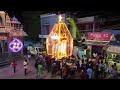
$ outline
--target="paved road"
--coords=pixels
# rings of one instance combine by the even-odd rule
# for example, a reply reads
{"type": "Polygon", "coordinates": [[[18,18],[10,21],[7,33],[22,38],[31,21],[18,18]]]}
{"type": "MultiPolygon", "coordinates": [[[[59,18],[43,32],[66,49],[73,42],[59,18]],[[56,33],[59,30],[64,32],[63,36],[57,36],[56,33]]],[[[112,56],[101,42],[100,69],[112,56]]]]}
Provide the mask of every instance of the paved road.
{"type": "MultiPolygon", "coordinates": [[[[36,79],[36,69],[34,67],[34,63],[36,63],[32,60],[30,61],[29,62],[28,66],[28,70],[27,74],[28,72],[27,76],[24,76],[24,70],[23,65],[23,61],[17,61],[17,66],[15,75],[13,72],[13,68],[10,66],[0,69],[0,79],[36,79]]],[[[60,76],[52,77],[51,78],[51,73],[46,72],[48,71],[43,71],[42,78],[43,79],[61,79],[60,76]]]]}

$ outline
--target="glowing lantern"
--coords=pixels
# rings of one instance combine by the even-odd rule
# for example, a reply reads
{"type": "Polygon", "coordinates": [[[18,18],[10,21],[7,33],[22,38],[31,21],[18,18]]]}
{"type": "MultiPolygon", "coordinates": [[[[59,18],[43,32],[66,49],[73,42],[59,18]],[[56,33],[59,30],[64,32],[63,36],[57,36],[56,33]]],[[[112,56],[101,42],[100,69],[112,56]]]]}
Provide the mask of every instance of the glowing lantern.
{"type": "Polygon", "coordinates": [[[18,40],[20,39],[15,38],[9,43],[9,47],[12,52],[18,52],[23,48],[23,44],[22,41],[18,40]]]}
{"type": "Polygon", "coordinates": [[[49,35],[46,41],[47,53],[49,55],[53,55],[51,56],[58,58],[56,59],[60,59],[64,57],[68,57],[72,55],[73,45],[73,39],[65,23],[62,22],[62,19],[61,14],[58,18],[58,23],[53,26],[52,30],[49,35]]]}

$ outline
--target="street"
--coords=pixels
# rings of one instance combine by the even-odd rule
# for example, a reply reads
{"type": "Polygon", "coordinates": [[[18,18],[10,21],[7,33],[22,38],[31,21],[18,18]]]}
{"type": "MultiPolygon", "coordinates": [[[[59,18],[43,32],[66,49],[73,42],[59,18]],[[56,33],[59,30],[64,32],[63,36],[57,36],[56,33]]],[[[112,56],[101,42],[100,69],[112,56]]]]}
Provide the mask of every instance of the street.
{"type": "MultiPolygon", "coordinates": [[[[8,67],[7,65],[7,67],[3,68],[0,69],[0,79],[37,79],[36,76],[37,76],[36,73],[36,68],[35,70],[34,65],[35,61],[33,60],[29,61],[28,66],[27,76],[24,76],[24,75],[23,60],[19,60],[21,61],[16,61],[17,65],[16,71],[15,75],[13,69],[10,64],[8,67]]],[[[51,73],[46,72],[48,71],[43,71],[42,78],[43,79],[61,79],[61,77],[59,77],[61,76],[51,77],[51,73]]]]}

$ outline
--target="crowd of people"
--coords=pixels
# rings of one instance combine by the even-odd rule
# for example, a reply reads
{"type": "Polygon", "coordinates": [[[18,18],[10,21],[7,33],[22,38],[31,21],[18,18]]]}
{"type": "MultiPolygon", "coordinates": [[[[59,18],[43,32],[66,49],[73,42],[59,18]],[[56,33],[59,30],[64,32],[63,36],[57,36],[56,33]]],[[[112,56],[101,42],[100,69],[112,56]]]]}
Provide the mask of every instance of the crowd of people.
{"type": "MultiPolygon", "coordinates": [[[[63,58],[59,60],[58,59],[48,55],[41,54],[37,54],[35,60],[36,60],[34,68],[35,66],[36,70],[36,74],[38,79],[39,79],[43,78],[41,77],[44,70],[47,70],[48,73],[51,73],[51,77],[61,76],[62,79],[110,79],[108,78],[113,79],[117,79],[118,77],[117,69],[116,64],[115,62],[113,66],[112,64],[110,68],[108,67],[108,63],[104,61],[104,58],[100,56],[98,56],[95,58],[90,58],[85,60],[85,58],[74,57],[64,58],[63,58]]],[[[29,60],[28,59],[30,58],[28,58],[23,62],[24,68],[24,73],[26,77],[27,74],[27,68],[29,60]]],[[[16,65],[17,65],[15,61],[11,64],[14,70],[14,74],[16,71],[16,65]]]]}
{"type": "Polygon", "coordinates": [[[108,68],[108,63],[103,60],[103,56],[102,59],[100,56],[93,59],[94,58],[89,58],[88,60],[84,60],[84,58],[81,58],[81,59],[77,57],[75,58],[76,57],[63,58],[59,60],[57,60],[57,59],[53,57],[48,55],[43,55],[41,54],[37,56],[36,59],[35,67],[36,67],[38,77],[41,78],[40,76],[41,76],[43,70],[47,70],[49,74],[50,72],[52,76],[60,75],[62,77],[60,78],[67,79],[75,79],[73,78],[82,79],[108,79],[108,78],[112,79],[116,79],[118,78],[117,73],[116,63],[115,62],[113,66],[112,64],[110,68],[108,68]]]}

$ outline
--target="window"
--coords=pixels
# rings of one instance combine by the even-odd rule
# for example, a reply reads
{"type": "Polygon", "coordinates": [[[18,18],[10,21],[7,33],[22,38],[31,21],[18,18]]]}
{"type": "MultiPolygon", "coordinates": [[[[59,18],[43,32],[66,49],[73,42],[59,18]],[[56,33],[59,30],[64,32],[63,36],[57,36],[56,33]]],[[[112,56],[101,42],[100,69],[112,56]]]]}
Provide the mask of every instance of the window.
{"type": "Polygon", "coordinates": [[[41,31],[42,35],[48,35],[49,34],[50,26],[51,25],[43,25],[41,29],[42,33],[41,31]]]}
{"type": "Polygon", "coordinates": [[[87,24],[86,26],[86,30],[89,29],[93,29],[93,25],[91,24],[87,24]]]}
{"type": "Polygon", "coordinates": [[[82,25],[78,25],[78,29],[81,30],[85,30],[86,28],[84,24],[80,24],[82,25]]]}

